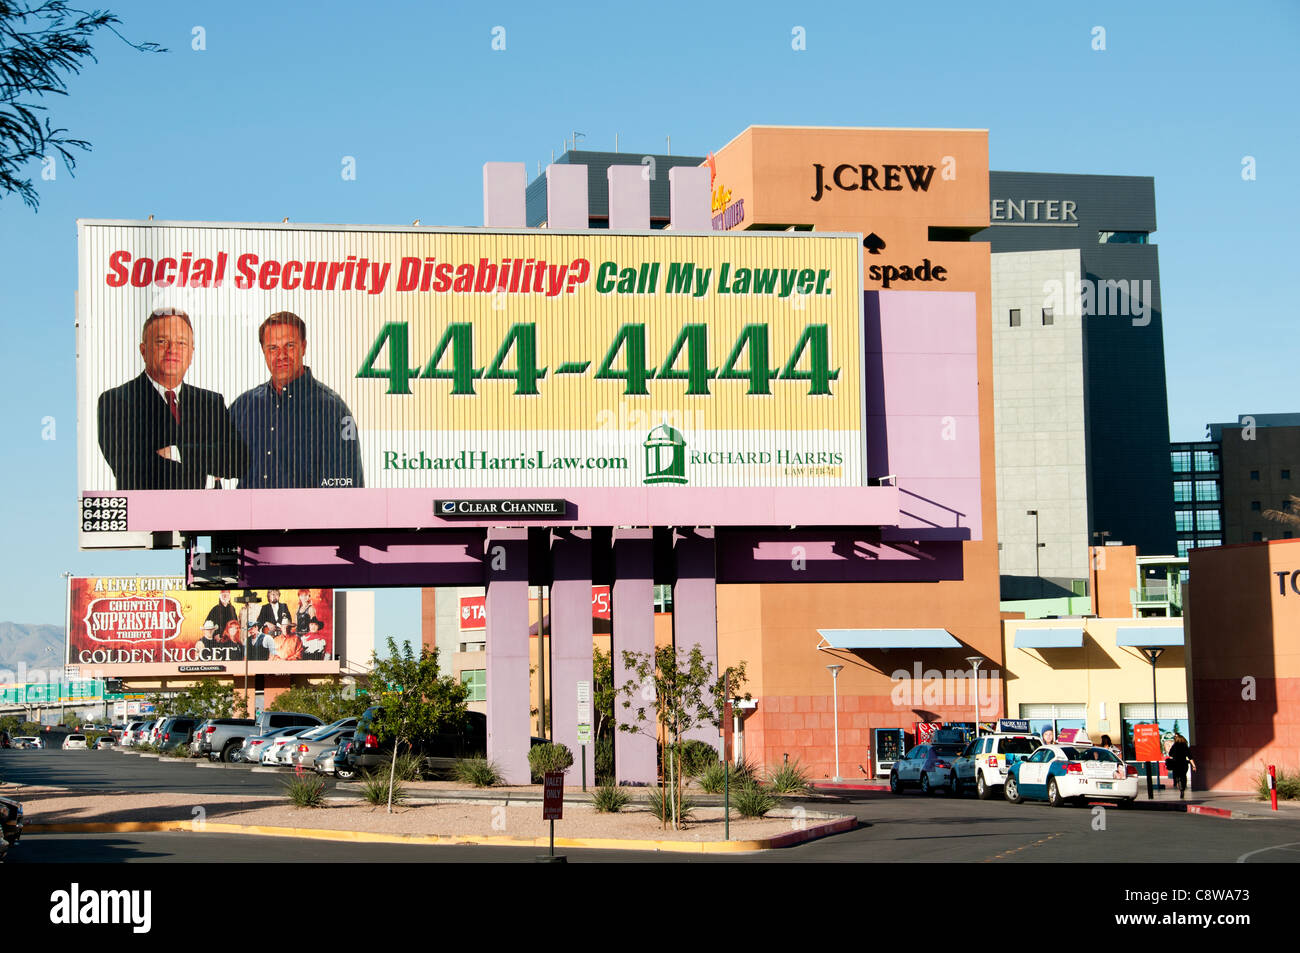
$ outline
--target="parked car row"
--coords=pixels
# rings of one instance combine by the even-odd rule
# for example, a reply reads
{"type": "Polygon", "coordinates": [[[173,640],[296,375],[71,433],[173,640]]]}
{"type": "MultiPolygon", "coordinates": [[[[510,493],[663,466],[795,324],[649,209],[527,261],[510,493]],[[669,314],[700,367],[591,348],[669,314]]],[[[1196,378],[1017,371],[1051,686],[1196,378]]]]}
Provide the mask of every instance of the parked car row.
{"type": "Polygon", "coordinates": [[[914,746],[890,769],[890,790],[897,795],[913,785],[926,795],[942,790],[955,797],[972,788],[981,800],[1001,795],[1008,801],[1043,800],[1056,807],[1093,800],[1115,801],[1125,806],[1138,798],[1137,768],[1126,764],[1113,750],[1088,743],[1044,745],[1040,736],[1026,733],[990,733],[963,744],[941,741],[914,746]]]}
{"type": "Polygon", "coordinates": [[[0,861],[3,861],[8,850],[19,842],[23,829],[23,807],[19,802],[0,796],[0,861]]]}

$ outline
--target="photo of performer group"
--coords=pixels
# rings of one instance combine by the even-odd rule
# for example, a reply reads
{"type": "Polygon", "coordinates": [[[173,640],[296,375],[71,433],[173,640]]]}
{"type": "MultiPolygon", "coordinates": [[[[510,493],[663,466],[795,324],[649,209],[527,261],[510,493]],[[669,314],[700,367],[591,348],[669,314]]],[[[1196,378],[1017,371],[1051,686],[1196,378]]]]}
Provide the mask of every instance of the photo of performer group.
{"type": "Polygon", "coordinates": [[[262,604],[255,618],[250,618],[252,606],[242,621],[239,610],[231,603],[231,591],[221,590],[217,604],[212,607],[202,625],[203,633],[197,644],[200,649],[213,650],[209,657],[226,661],[312,661],[325,659],[329,651],[329,638],[323,621],[319,618],[309,590],[299,589],[297,608],[291,612],[288,606],[280,600],[280,590],[272,589],[268,591],[268,601],[262,604]]]}
{"type": "Polygon", "coordinates": [[[144,321],[138,350],[145,367],[137,377],[98,396],[98,444],[114,475],[117,490],[364,487],[357,423],[343,398],[315,378],[305,361],[308,343],[307,322],[289,310],[272,313],[258,327],[258,341],[270,379],[240,394],[228,407],[222,394],[183,381],[195,354],[195,330],[189,315],[176,307],[155,308],[144,321]]]}

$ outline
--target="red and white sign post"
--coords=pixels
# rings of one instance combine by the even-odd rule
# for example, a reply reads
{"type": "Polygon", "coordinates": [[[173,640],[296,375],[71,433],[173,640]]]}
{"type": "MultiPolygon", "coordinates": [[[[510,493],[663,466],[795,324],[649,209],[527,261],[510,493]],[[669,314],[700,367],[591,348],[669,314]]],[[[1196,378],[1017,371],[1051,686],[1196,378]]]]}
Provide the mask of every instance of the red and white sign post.
{"type": "Polygon", "coordinates": [[[1268,784],[1272,810],[1278,811],[1278,800],[1276,782],[1276,770],[1275,765],[1270,764],[1268,767],[1268,784]]]}
{"type": "Polygon", "coordinates": [[[544,774],[543,803],[543,819],[550,822],[550,845],[549,854],[538,858],[539,862],[562,863],[568,860],[563,855],[556,857],[554,847],[554,822],[563,817],[563,793],[564,771],[549,771],[544,774]]]}

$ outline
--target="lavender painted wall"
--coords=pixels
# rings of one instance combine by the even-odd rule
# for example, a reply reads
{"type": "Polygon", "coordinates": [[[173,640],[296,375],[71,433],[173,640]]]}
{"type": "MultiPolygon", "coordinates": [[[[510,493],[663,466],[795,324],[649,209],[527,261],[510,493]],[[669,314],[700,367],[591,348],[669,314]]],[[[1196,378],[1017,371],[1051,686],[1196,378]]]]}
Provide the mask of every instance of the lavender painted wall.
{"type": "Polygon", "coordinates": [[[589,530],[557,530],[552,534],[551,547],[553,580],[550,592],[551,633],[552,739],[567,746],[574,756],[575,765],[568,775],[570,781],[579,776],[581,753],[577,738],[577,690],[579,681],[587,683],[588,711],[592,709],[590,700],[593,677],[592,602],[592,557],[591,534],[589,530]]]}
{"type": "Polygon", "coordinates": [[[547,227],[558,229],[587,229],[589,225],[588,200],[588,166],[581,165],[552,164],[546,168],[547,184],[547,227]]]}
{"type": "Polygon", "coordinates": [[[609,230],[650,230],[650,181],[646,167],[638,166],[610,166],[607,170],[609,194],[608,198],[609,230]]]}
{"type": "Polygon", "coordinates": [[[506,782],[512,784],[530,783],[530,772],[527,760],[530,743],[530,713],[528,553],[527,532],[519,529],[501,529],[488,531],[483,559],[483,580],[486,587],[486,607],[487,757],[498,765],[506,782]]]}
{"type": "Polygon", "coordinates": [[[710,173],[706,167],[674,167],[669,170],[670,196],[670,228],[677,231],[708,231],[712,229],[710,173]]]}
{"type": "MultiPolygon", "coordinates": [[[[650,529],[620,529],[615,530],[613,539],[615,576],[612,588],[612,641],[614,684],[619,687],[633,679],[634,673],[623,662],[623,651],[645,653],[654,652],[653,553],[653,535],[650,529]]],[[[653,785],[657,779],[656,742],[651,727],[649,735],[644,731],[629,732],[615,729],[615,762],[617,779],[622,783],[653,785]]],[[[615,718],[619,724],[634,724],[634,716],[616,701],[615,718]]]]}
{"type": "Polygon", "coordinates": [[[898,536],[910,530],[939,531],[969,529],[969,539],[982,540],[975,294],[966,292],[867,292],[866,301],[864,377],[867,383],[868,472],[871,477],[894,476],[901,492],[898,536]]]}
{"type": "MultiPolygon", "coordinates": [[[[677,577],[673,592],[673,627],[674,643],[680,657],[698,644],[707,663],[717,672],[718,659],[717,640],[715,545],[713,529],[698,528],[693,530],[679,530],[674,533],[674,553],[677,577]]],[[[706,724],[685,733],[684,737],[703,741],[716,747],[718,743],[717,727],[706,724]]]]}
{"type": "Polygon", "coordinates": [[[488,162],[483,165],[483,222],[485,227],[522,228],[526,226],[526,201],[527,175],[524,162],[488,162]]]}

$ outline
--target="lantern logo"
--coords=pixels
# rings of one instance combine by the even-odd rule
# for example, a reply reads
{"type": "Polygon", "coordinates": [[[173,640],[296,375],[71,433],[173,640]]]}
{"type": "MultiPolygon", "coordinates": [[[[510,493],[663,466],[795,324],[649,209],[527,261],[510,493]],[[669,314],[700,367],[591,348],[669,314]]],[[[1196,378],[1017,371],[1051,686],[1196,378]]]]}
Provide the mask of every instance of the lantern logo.
{"type": "Polygon", "coordinates": [[[646,468],[646,474],[643,482],[648,485],[665,484],[687,484],[686,465],[687,459],[685,439],[681,433],[667,424],[651,429],[644,443],[646,468]]]}

